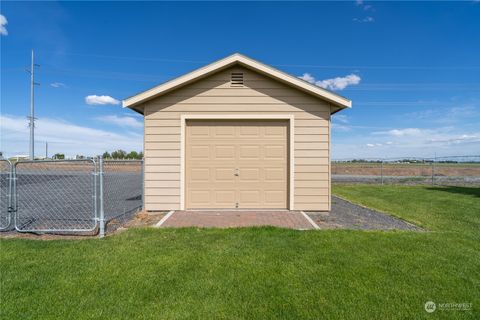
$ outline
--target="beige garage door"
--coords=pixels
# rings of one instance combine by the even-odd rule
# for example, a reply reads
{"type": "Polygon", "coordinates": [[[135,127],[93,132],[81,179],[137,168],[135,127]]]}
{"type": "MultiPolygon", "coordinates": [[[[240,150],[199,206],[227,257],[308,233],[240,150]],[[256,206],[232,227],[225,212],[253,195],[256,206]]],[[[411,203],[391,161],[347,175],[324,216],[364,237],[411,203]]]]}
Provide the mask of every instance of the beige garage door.
{"type": "Polygon", "coordinates": [[[221,208],[250,208],[287,209],[288,191],[288,122],[281,120],[237,120],[233,121],[225,120],[188,120],[186,128],[186,161],[185,165],[186,173],[186,209],[221,208]]]}

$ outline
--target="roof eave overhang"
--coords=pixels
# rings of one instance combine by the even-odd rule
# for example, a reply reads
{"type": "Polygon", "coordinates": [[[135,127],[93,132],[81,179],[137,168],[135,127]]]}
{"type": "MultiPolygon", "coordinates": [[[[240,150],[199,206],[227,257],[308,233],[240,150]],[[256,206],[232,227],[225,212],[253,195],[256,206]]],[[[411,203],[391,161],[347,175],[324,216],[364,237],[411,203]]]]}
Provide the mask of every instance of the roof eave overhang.
{"type": "Polygon", "coordinates": [[[128,98],[122,101],[122,105],[143,114],[143,108],[139,107],[142,103],[160,96],[193,82],[209,76],[217,72],[232,66],[238,64],[275,79],[321,99],[325,100],[342,109],[346,108],[350,108],[352,104],[351,100],[345,98],[303,80],[237,53],[230,56],[210,64],[167,82],[128,98]]]}

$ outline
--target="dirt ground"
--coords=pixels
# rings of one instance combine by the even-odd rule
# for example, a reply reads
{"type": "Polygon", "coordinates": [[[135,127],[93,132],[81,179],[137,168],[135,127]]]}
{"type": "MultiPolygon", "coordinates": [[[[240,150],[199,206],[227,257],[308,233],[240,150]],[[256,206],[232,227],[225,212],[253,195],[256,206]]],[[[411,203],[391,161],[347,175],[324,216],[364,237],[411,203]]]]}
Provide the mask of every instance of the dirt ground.
{"type": "Polygon", "coordinates": [[[309,215],[317,224],[322,229],[342,229],[365,230],[398,230],[421,231],[423,229],[405,221],[384,213],[365,207],[352,203],[336,196],[332,196],[332,210],[329,212],[310,212],[309,215]]]}
{"type": "Polygon", "coordinates": [[[122,227],[123,229],[139,227],[150,226],[154,225],[157,223],[165,216],[166,212],[153,212],[147,213],[144,211],[137,213],[136,216],[122,227]]]}
{"type": "MultiPolygon", "coordinates": [[[[131,228],[150,226],[154,225],[162,219],[166,212],[150,213],[148,214],[142,211],[137,213],[133,218],[121,226],[117,225],[120,221],[112,220],[106,226],[106,236],[110,236],[131,228]]],[[[98,237],[98,229],[93,232],[73,235],[69,234],[62,234],[60,233],[56,234],[48,233],[50,234],[37,233],[23,232],[9,231],[0,233],[0,239],[18,238],[40,240],[75,240],[90,239],[98,237]]]]}
{"type": "MultiPolygon", "coordinates": [[[[75,161],[63,161],[60,160],[56,161],[47,161],[45,162],[39,161],[35,163],[27,162],[23,163],[21,162],[17,165],[17,169],[21,173],[22,171],[47,172],[51,171],[56,172],[60,171],[64,172],[73,171],[82,171],[89,172],[93,170],[94,166],[93,162],[87,160],[75,161]]],[[[126,161],[112,161],[106,160],[104,163],[104,168],[105,172],[130,172],[141,173],[142,169],[142,163],[139,161],[134,161],[130,162],[126,161]]]]}

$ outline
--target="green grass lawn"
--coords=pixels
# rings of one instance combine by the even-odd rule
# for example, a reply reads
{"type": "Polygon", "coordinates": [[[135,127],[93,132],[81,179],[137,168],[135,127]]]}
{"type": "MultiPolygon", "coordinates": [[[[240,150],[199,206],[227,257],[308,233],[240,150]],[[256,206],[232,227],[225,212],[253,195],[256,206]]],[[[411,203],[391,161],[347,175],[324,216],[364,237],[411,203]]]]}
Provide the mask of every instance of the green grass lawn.
{"type": "Polygon", "coordinates": [[[425,227],[428,232],[372,232],[344,230],[302,231],[262,228],[220,230],[210,229],[134,229],[105,239],[44,241],[13,239],[0,241],[1,298],[0,319],[107,319],[114,318],[133,319],[195,318],[200,319],[230,318],[260,319],[269,318],[298,319],[315,319],[326,318],[347,319],[480,318],[480,189],[388,186],[348,186],[335,186],[334,193],[358,203],[385,211],[425,227]],[[438,310],[440,303],[473,303],[472,311],[438,310]],[[424,304],[430,300],[437,303],[437,310],[432,314],[425,313],[424,304]]]}

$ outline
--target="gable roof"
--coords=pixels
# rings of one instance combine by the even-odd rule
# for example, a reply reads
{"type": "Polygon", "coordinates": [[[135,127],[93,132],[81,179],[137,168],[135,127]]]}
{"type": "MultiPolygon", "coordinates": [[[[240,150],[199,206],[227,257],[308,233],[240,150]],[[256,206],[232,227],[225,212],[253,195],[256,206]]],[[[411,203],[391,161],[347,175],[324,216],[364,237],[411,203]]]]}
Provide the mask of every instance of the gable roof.
{"type": "Polygon", "coordinates": [[[144,102],[165,94],[171,91],[208,76],[227,68],[237,64],[265,75],[319,98],[328,101],[341,109],[346,108],[351,108],[352,102],[348,99],[296,77],[288,74],[279,70],[238,53],[234,54],[176,78],[125,99],[122,101],[123,107],[131,108],[137,111],[140,111],[134,107],[144,102]]]}

